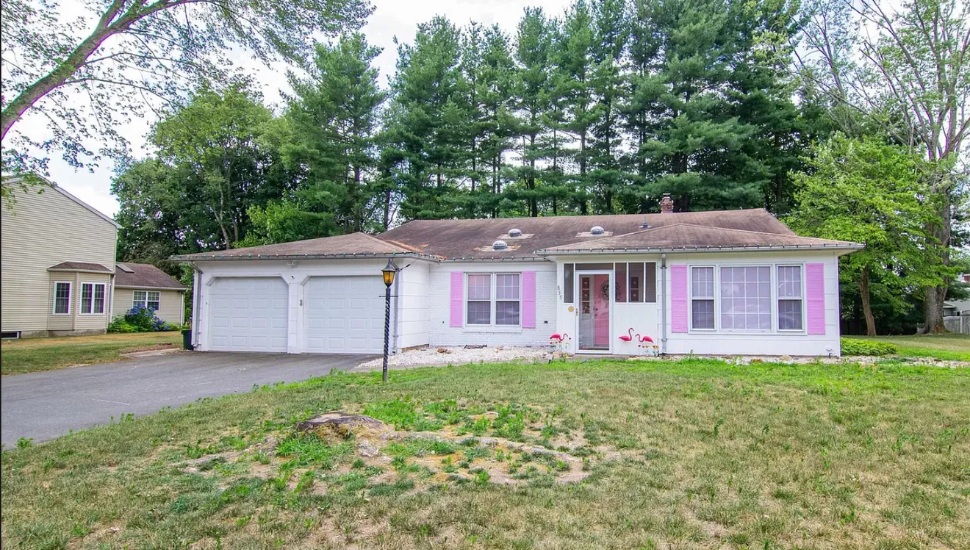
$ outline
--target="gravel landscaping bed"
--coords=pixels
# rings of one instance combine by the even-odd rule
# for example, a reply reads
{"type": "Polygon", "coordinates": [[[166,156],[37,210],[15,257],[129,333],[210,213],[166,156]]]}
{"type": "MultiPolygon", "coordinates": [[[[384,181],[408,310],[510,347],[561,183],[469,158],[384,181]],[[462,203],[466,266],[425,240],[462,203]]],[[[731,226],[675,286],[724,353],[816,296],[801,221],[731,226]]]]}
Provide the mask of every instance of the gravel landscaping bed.
{"type": "MultiPolygon", "coordinates": [[[[388,364],[392,367],[432,366],[483,363],[496,363],[520,361],[529,362],[545,362],[551,359],[552,347],[528,347],[496,346],[494,347],[438,347],[414,349],[389,356],[388,364]]],[[[649,356],[614,356],[619,359],[659,361],[685,359],[689,357],[701,359],[718,359],[729,363],[742,364],[777,362],[792,364],[822,363],[829,364],[852,363],[871,364],[892,359],[888,357],[855,356],[831,357],[799,356],[749,356],[671,355],[664,358],[649,356]]],[[[929,358],[906,358],[907,363],[951,368],[970,367],[970,363],[958,361],[946,361],[929,358]]],[[[359,365],[356,370],[369,370],[382,367],[382,357],[359,365]]],[[[567,358],[571,360],[598,359],[606,356],[592,356],[574,355],[567,358]]]]}
{"type": "MultiPolygon", "coordinates": [[[[480,363],[498,363],[523,360],[528,361],[547,361],[552,349],[548,347],[526,347],[497,346],[478,348],[450,347],[425,348],[409,350],[389,356],[388,365],[401,367],[480,363]]],[[[358,368],[366,370],[382,367],[382,357],[362,364],[358,368]]]]}

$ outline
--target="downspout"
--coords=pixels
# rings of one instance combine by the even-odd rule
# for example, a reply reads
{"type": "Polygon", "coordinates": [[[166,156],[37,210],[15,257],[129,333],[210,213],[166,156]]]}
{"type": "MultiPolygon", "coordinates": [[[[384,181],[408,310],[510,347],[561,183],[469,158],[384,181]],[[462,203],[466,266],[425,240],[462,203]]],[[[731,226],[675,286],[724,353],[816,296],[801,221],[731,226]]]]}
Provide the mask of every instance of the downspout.
{"type": "Polygon", "coordinates": [[[392,314],[394,319],[390,354],[396,354],[399,350],[399,332],[401,320],[400,316],[401,306],[401,282],[404,268],[400,268],[393,284],[394,300],[394,305],[392,314]]]}
{"type": "Polygon", "coordinates": [[[661,355],[665,356],[667,352],[667,276],[666,253],[661,253],[661,273],[662,277],[661,292],[662,313],[661,322],[662,329],[661,334],[661,355]]]}
{"type": "Polygon", "coordinates": [[[203,271],[194,264],[191,264],[195,273],[193,279],[193,308],[191,317],[192,329],[192,339],[191,343],[194,350],[199,345],[200,333],[199,313],[201,301],[201,291],[202,287],[201,282],[203,271]]]}
{"type": "Polygon", "coordinates": [[[114,314],[113,308],[114,306],[115,274],[113,273],[109,275],[109,281],[107,287],[105,299],[107,304],[106,311],[108,312],[105,329],[110,324],[114,314]]]}

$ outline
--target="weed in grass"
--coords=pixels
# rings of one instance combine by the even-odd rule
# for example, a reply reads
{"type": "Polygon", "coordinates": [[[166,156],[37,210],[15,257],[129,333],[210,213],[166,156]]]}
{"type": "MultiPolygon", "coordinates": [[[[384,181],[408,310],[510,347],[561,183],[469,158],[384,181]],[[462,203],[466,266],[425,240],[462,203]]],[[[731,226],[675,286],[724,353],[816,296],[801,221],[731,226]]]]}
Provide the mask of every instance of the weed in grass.
{"type": "Polygon", "coordinates": [[[716,420],[716,421],[713,428],[713,435],[716,439],[718,436],[720,427],[724,424],[725,420],[722,416],[716,420]]]}
{"type": "Polygon", "coordinates": [[[352,454],[354,450],[354,441],[345,441],[335,445],[329,444],[313,433],[299,433],[291,436],[280,442],[276,449],[277,456],[288,458],[289,464],[296,467],[306,467],[310,466],[322,469],[332,469],[336,463],[352,454]]]}
{"type": "Polygon", "coordinates": [[[313,486],[315,482],[316,478],[314,471],[306,471],[300,476],[294,491],[298,493],[304,493],[309,491],[313,486]]]}
{"type": "Polygon", "coordinates": [[[487,486],[491,478],[489,472],[483,469],[477,470],[478,471],[473,470],[470,472],[475,474],[474,480],[477,485],[482,486],[487,486]]]}

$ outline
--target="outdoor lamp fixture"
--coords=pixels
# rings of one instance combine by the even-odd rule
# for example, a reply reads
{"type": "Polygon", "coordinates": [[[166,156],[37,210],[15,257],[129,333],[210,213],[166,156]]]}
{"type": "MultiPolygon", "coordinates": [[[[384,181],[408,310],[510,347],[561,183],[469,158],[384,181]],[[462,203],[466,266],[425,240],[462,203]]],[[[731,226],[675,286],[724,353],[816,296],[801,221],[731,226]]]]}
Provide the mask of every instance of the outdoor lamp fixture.
{"type": "Polygon", "coordinates": [[[382,381],[386,383],[388,375],[389,330],[390,316],[390,309],[391,287],[398,269],[391,259],[388,259],[387,265],[382,269],[383,281],[386,286],[385,301],[386,299],[385,310],[384,338],[383,359],[382,381]]]}

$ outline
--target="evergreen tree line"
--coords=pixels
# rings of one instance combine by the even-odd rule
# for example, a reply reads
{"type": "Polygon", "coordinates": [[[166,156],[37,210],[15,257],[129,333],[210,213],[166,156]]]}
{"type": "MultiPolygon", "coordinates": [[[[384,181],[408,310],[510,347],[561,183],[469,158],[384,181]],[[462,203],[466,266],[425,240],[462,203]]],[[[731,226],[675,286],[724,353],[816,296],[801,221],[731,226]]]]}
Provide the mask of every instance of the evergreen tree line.
{"type": "Polygon", "coordinates": [[[867,250],[842,259],[842,316],[868,331],[914,331],[922,307],[925,331],[941,331],[943,296],[961,297],[953,276],[970,268],[960,249],[966,241],[968,179],[960,154],[968,122],[963,111],[970,88],[970,60],[965,56],[967,8],[952,0],[913,0],[903,4],[900,17],[885,17],[878,3],[856,7],[840,0],[805,6],[786,0],[578,0],[559,17],[527,7],[513,33],[474,23],[461,27],[441,16],[421,25],[412,41],[399,44],[397,66],[388,88],[381,87],[375,61],[380,52],[357,33],[317,46],[306,71],[286,75],[291,90],[280,113],[273,114],[245,78],[200,89],[155,125],[148,138],[156,153],[121,170],[112,187],[120,202],[119,259],[163,264],[173,254],[282,242],[361,231],[377,232],[412,219],[572,215],[655,212],[660,195],[671,192],[677,211],[765,207],[802,234],[865,243],[867,250]],[[887,28],[868,42],[854,33],[860,21],[887,28]]]}
{"type": "Polygon", "coordinates": [[[513,35],[475,23],[460,27],[441,16],[420,26],[412,42],[399,45],[397,68],[389,89],[382,89],[374,60],[380,52],[358,33],[318,46],[309,72],[287,75],[292,90],[279,117],[272,114],[245,80],[220,89],[204,88],[154,126],[149,138],[157,153],[122,170],[113,187],[121,203],[122,257],[161,260],[170,254],[293,240],[363,230],[376,231],[410,219],[462,218],[653,212],[662,193],[672,193],[678,211],[760,207],[783,213],[789,211],[793,194],[790,172],[799,168],[810,142],[826,131],[821,109],[799,93],[790,76],[791,46],[798,31],[796,5],[776,0],[741,3],[716,0],[578,0],[560,18],[527,7],[513,35]]]}

